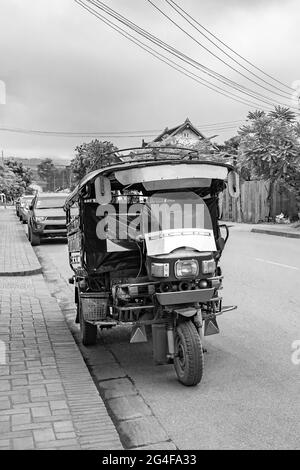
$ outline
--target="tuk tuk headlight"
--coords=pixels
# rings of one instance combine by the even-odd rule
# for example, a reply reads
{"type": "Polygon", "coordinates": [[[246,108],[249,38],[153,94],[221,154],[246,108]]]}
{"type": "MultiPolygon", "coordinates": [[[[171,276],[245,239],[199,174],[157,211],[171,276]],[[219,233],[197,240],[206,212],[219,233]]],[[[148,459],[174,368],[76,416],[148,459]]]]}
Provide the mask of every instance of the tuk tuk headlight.
{"type": "Polygon", "coordinates": [[[175,276],[178,278],[192,278],[198,275],[199,271],[199,266],[197,260],[178,260],[175,264],[175,276]]]}
{"type": "Polygon", "coordinates": [[[38,223],[43,222],[45,221],[47,217],[41,216],[37,216],[36,219],[37,224],[38,223]]]}
{"type": "Polygon", "coordinates": [[[169,277],[169,263],[151,263],[151,275],[154,277],[162,278],[163,277],[169,277]]]}
{"type": "Polygon", "coordinates": [[[212,259],[210,260],[203,260],[202,263],[202,270],[203,274],[211,274],[215,273],[216,268],[216,264],[214,260],[212,259]]]}

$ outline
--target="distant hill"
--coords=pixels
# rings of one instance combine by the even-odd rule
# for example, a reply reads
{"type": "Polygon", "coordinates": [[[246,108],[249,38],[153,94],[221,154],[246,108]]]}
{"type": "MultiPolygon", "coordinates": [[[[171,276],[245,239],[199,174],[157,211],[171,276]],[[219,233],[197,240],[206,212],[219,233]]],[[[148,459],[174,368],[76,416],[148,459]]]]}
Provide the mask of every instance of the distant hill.
{"type": "MultiPolygon", "coordinates": [[[[9,159],[11,159],[21,163],[26,166],[34,170],[42,162],[43,158],[25,158],[13,157],[9,157],[9,159]]],[[[61,168],[69,165],[71,160],[65,158],[61,159],[56,158],[52,158],[53,163],[56,167],[61,168]]]]}

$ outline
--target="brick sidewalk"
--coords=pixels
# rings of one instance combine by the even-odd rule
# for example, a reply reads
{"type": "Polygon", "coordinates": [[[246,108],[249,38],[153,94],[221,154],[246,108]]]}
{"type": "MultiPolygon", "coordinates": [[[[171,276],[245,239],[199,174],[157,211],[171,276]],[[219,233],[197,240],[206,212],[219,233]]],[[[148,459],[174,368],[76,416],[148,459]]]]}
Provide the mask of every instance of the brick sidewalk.
{"type": "MultiPolygon", "coordinates": [[[[0,356],[0,449],[123,449],[117,432],[108,413],[55,299],[50,295],[42,275],[31,276],[0,277],[0,353],[6,347],[6,357],[0,356]]],[[[11,211],[5,219],[5,230],[12,236],[2,239],[1,250],[8,252],[20,252],[22,243],[25,253],[30,246],[26,238],[14,236],[18,230],[11,211]]],[[[9,261],[12,272],[16,272],[13,259],[9,261]]],[[[2,213],[0,218],[1,224],[4,218],[2,213]]],[[[34,263],[40,265],[35,257],[34,263]]]]}
{"type": "Polygon", "coordinates": [[[28,242],[23,228],[14,213],[14,208],[10,207],[6,209],[0,206],[0,276],[28,275],[41,273],[41,268],[39,263],[31,246],[28,242]]]}

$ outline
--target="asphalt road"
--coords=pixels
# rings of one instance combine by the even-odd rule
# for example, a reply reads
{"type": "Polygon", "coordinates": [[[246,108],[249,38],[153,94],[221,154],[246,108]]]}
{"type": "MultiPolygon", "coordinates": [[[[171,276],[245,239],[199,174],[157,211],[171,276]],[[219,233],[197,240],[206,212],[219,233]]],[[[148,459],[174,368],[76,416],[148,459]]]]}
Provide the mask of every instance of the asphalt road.
{"type": "MultiPolygon", "coordinates": [[[[187,388],[178,383],[172,365],[155,366],[152,361],[150,344],[128,344],[128,329],[120,327],[101,334],[135,384],[138,390],[179,449],[223,449],[300,448],[300,365],[293,364],[291,357],[293,352],[292,343],[300,338],[300,240],[251,233],[233,228],[221,264],[225,275],[223,295],[224,305],[237,304],[238,310],[224,314],[219,320],[220,334],[206,338],[205,371],[201,384],[197,387],[187,388]]],[[[68,266],[67,245],[53,242],[41,245],[41,252],[52,260],[61,275],[67,280],[71,273],[68,266]]]]}

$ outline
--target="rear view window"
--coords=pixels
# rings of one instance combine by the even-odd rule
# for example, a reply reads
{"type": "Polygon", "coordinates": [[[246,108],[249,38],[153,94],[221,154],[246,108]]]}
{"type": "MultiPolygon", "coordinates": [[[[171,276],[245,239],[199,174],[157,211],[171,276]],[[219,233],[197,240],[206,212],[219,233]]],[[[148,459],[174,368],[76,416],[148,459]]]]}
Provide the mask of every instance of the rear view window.
{"type": "Polygon", "coordinates": [[[66,198],[54,198],[48,197],[50,198],[42,198],[38,199],[36,207],[40,209],[53,208],[62,208],[64,205],[66,198]]]}

